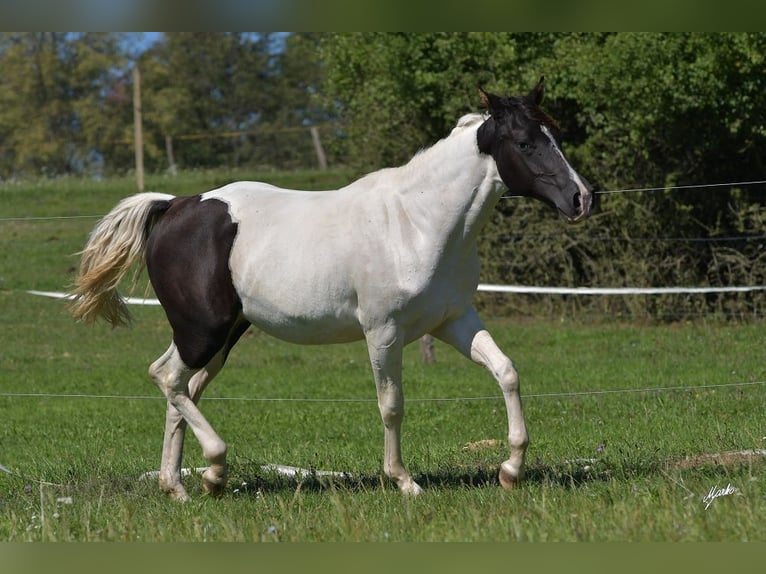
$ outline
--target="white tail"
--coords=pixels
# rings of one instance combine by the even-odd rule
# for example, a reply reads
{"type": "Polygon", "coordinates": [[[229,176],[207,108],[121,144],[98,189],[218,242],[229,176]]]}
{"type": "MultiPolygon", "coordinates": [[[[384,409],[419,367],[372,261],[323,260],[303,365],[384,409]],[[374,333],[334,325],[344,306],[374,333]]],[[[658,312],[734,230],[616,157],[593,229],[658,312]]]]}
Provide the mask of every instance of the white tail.
{"type": "Polygon", "coordinates": [[[139,263],[143,266],[146,240],[154,218],[164,212],[173,196],[159,193],[141,193],[124,199],[110,212],[103,217],[91,233],[81,255],[81,263],[73,292],[74,298],[69,310],[75,319],[92,322],[100,316],[114,326],[128,324],[131,318],[128,308],[117,290],[119,283],[134,264],[139,263]]]}

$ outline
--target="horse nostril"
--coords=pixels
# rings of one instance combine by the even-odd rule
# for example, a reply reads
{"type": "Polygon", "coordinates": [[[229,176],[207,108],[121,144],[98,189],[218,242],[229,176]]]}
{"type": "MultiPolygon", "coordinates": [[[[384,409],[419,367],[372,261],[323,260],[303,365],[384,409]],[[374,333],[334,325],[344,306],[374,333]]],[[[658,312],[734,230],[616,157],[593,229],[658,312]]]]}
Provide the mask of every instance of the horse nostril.
{"type": "Polygon", "coordinates": [[[581,207],[581,196],[580,192],[576,192],[574,195],[573,200],[573,206],[575,210],[576,211],[580,211],[581,207]]]}

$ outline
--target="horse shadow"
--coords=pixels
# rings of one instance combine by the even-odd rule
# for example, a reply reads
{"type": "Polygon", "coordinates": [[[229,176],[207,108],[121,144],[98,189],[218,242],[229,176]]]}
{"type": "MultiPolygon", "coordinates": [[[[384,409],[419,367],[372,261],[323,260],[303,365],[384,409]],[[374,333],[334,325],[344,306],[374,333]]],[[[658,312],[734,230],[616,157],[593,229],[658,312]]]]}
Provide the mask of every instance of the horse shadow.
{"type": "MultiPolygon", "coordinates": [[[[300,473],[288,475],[276,471],[268,465],[248,464],[241,466],[232,474],[228,490],[234,494],[257,495],[267,492],[292,492],[298,490],[312,492],[335,490],[358,492],[381,490],[396,490],[395,484],[381,473],[336,472],[331,474],[315,469],[302,469],[300,473]]],[[[603,483],[613,479],[616,469],[610,464],[596,460],[578,460],[559,463],[536,462],[527,466],[523,483],[569,489],[579,489],[591,483],[603,483]]],[[[499,466],[476,466],[445,468],[433,471],[414,473],[413,477],[425,490],[495,487],[500,487],[498,476],[499,466]]],[[[617,474],[643,474],[649,470],[645,468],[623,468],[617,474]]]]}

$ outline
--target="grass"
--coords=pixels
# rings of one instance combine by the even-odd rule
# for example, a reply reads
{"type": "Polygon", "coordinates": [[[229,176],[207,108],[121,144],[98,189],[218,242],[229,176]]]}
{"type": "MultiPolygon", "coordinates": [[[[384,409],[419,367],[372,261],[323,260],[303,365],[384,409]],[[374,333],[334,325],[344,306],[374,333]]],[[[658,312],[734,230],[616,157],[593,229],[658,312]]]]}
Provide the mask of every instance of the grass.
{"type": "MultiPolygon", "coordinates": [[[[0,445],[0,463],[12,472],[0,472],[0,540],[15,541],[715,541],[763,540],[766,523],[766,466],[759,457],[722,465],[703,458],[687,466],[678,462],[704,454],[762,448],[766,435],[762,416],[766,385],[724,385],[766,381],[763,324],[703,321],[663,325],[491,318],[488,323],[498,343],[512,356],[522,377],[525,413],[532,441],[528,455],[528,479],[523,488],[507,493],[496,484],[497,465],[507,456],[504,406],[490,376],[438,343],[436,365],[421,364],[416,344],[405,349],[406,416],[403,441],[406,462],[428,493],[417,499],[405,499],[381,476],[382,430],[363,344],[301,348],[250,331],[236,347],[224,372],[208,389],[201,408],[230,446],[230,483],[222,499],[203,497],[198,476],[185,479],[193,501],[182,506],[160,495],[155,480],[140,480],[142,473],[158,468],[165,405],[146,375],[146,366],[168,346],[169,332],[160,308],[136,308],[133,328],[84,327],[71,321],[62,302],[27,295],[26,289],[63,290],[71,280],[76,256],[95,220],[85,219],[0,221],[0,445]],[[332,482],[314,477],[295,482],[261,468],[265,462],[348,472],[349,478],[332,482]],[[707,510],[701,500],[712,488],[729,484],[738,492],[715,499],[707,510]],[[484,440],[482,449],[464,448],[484,440]]],[[[132,189],[130,180],[99,182],[72,181],[0,188],[1,217],[102,214],[132,189]]],[[[150,180],[151,190],[190,193],[225,182],[225,173],[150,180]]],[[[310,174],[314,186],[291,174],[294,187],[331,187],[346,174],[310,174]]],[[[197,442],[187,439],[184,466],[204,465],[197,442]]]]}

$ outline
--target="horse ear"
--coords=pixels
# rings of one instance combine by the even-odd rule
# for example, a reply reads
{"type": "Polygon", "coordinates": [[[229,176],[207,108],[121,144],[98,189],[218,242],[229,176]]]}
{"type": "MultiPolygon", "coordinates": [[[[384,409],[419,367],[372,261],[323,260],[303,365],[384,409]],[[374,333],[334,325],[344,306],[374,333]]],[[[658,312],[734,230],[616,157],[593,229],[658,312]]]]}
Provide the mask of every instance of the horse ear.
{"type": "Polygon", "coordinates": [[[544,82],[544,76],[541,76],[536,86],[530,91],[529,96],[535,104],[539,106],[543,100],[544,96],[545,89],[544,82]]]}
{"type": "Polygon", "coordinates": [[[498,97],[485,91],[481,86],[478,87],[483,106],[487,109],[488,112],[492,113],[498,109],[500,102],[498,97]]]}

